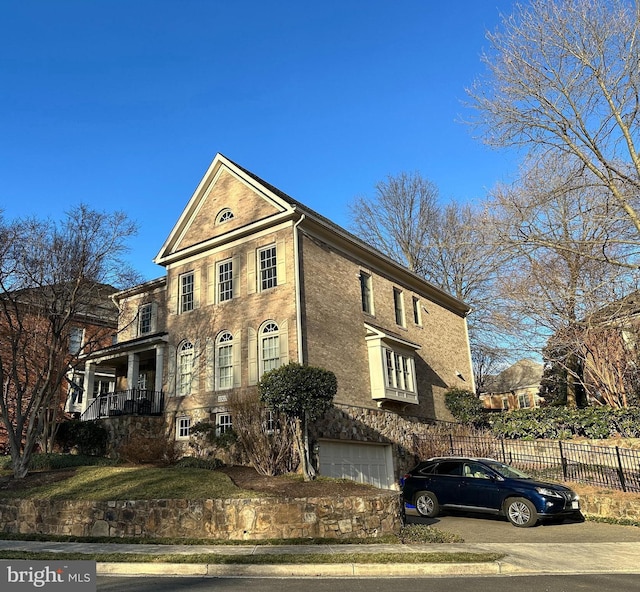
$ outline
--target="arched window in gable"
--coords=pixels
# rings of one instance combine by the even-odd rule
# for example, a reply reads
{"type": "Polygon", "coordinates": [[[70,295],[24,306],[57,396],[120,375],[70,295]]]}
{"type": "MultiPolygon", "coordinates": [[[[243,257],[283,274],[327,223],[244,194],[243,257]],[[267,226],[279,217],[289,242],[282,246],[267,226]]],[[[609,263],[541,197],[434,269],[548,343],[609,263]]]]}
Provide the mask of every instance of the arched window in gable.
{"type": "Polygon", "coordinates": [[[223,208],[218,214],[216,218],[216,224],[221,224],[227,222],[235,218],[233,211],[229,208],[223,208]]]}

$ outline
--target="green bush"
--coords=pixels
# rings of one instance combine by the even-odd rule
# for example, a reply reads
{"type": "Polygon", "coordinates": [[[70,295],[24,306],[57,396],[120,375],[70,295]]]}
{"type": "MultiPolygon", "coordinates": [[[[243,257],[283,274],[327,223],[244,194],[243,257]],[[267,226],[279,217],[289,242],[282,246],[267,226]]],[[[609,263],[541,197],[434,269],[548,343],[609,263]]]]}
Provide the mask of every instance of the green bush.
{"type": "Polygon", "coordinates": [[[480,400],[475,394],[467,390],[455,388],[448,390],[445,394],[445,402],[446,406],[456,420],[465,423],[480,425],[486,423],[486,413],[480,400]]]}
{"type": "Polygon", "coordinates": [[[591,439],[602,439],[614,437],[640,437],[640,408],[634,407],[619,409],[603,406],[601,407],[589,407],[580,409],[561,407],[550,407],[531,409],[521,409],[493,415],[491,429],[494,436],[510,439],[569,439],[575,437],[583,437],[591,439]]]}
{"type": "Polygon", "coordinates": [[[90,456],[105,456],[109,440],[109,432],[99,421],[90,421],[70,420],[59,425],[58,431],[56,437],[56,441],[64,452],[69,452],[75,448],[79,454],[90,456]]]}
{"type": "Polygon", "coordinates": [[[180,468],[196,468],[212,470],[216,470],[226,465],[223,461],[217,458],[208,459],[189,456],[182,458],[175,463],[174,466],[180,468]]]}
{"type": "MultiPolygon", "coordinates": [[[[51,453],[47,454],[34,454],[31,459],[29,470],[51,470],[69,468],[81,466],[109,466],[116,465],[117,461],[103,457],[90,456],[77,454],[62,454],[51,453]]],[[[0,469],[10,470],[12,467],[10,455],[0,459],[0,469]]]]}

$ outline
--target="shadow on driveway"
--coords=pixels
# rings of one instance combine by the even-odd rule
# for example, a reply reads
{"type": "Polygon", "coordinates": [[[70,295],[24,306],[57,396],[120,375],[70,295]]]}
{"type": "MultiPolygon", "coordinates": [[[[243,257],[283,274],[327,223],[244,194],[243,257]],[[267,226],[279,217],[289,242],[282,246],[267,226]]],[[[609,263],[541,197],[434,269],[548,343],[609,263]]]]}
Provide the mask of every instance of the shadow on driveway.
{"type": "Polygon", "coordinates": [[[407,523],[425,524],[461,536],[466,543],[591,543],[618,542],[640,542],[640,527],[615,525],[586,521],[567,520],[561,523],[542,523],[530,528],[518,528],[513,526],[503,517],[459,512],[461,513],[447,513],[431,519],[407,516],[407,523]]]}

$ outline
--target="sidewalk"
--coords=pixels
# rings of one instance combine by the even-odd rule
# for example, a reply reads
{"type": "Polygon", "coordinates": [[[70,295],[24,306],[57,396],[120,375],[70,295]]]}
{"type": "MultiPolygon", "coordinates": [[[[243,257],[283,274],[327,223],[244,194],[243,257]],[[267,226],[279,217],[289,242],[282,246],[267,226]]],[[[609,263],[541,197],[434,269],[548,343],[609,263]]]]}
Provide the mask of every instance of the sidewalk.
{"type": "Polygon", "coordinates": [[[484,563],[382,564],[359,564],[253,565],[117,563],[97,563],[98,575],[176,575],[268,577],[346,577],[350,576],[369,577],[492,575],[568,574],[589,573],[640,573],[640,542],[584,543],[524,543],[520,544],[494,543],[407,545],[295,545],[291,546],[235,545],[156,545],[40,542],[0,540],[0,550],[26,551],[116,553],[258,555],[263,554],[357,553],[488,552],[506,554],[499,562],[484,563]]]}

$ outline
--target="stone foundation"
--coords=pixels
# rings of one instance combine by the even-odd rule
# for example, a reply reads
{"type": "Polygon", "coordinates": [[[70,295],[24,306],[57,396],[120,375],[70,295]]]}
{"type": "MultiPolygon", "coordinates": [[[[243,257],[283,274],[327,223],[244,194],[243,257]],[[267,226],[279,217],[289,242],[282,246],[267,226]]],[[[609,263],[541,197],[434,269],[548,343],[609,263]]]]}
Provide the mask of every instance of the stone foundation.
{"type": "Polygon", "coordinates": [[[398,493],[385,493],[378,495],[345,497],[340,499],[322,498],[287,499],[164,500],[110,501],[103,502],[39,500],[0,500],[0,529],[6,533],[104,537],[193,538],[219,540],[247,540],[315,537],[337,539],[378,537],[400,531],[399,498],[398,493]]]}

